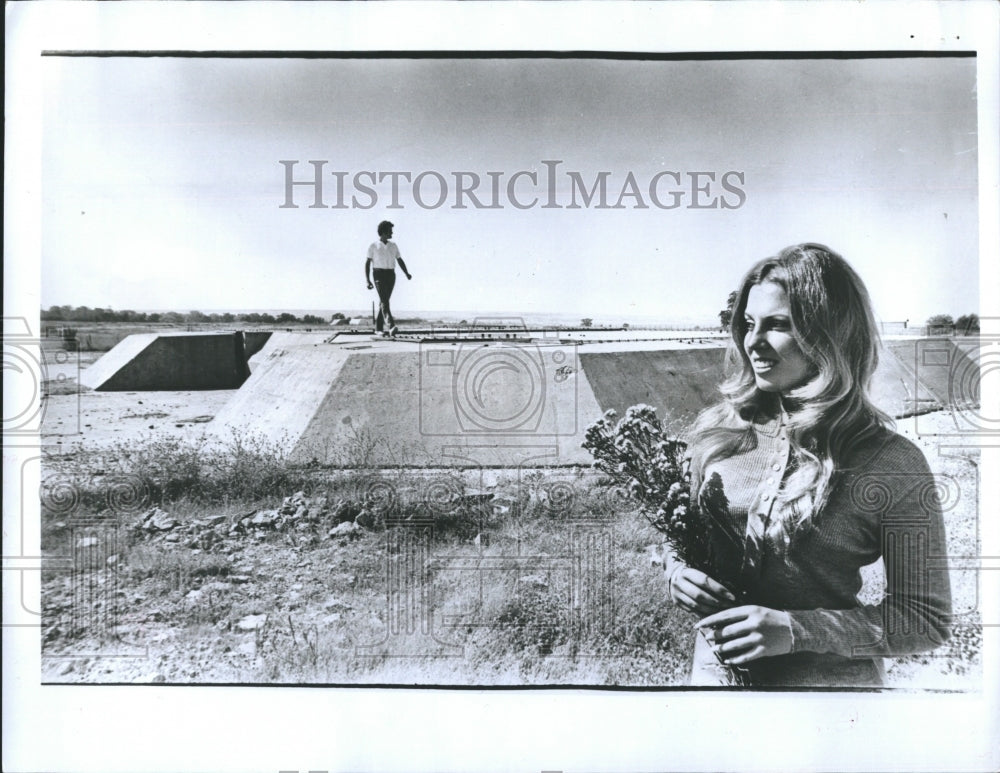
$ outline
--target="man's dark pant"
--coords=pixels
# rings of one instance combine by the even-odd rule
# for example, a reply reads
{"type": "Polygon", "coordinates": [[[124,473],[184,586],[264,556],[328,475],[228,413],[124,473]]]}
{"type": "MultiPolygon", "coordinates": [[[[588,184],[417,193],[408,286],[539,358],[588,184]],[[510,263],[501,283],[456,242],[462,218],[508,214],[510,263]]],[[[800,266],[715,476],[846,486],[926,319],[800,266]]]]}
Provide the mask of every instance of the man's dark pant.
{"type": "Polygon", "coordinates": [[[386,322],[390,328],[394,326],[394,320],[390,308],[390,298],[394,288],[396,276],[394,269],[377,269],[373,270],[373,280],[380,302],[380,306],[376,321],[376,331],[381,332],[384,328],[386,322]]]}

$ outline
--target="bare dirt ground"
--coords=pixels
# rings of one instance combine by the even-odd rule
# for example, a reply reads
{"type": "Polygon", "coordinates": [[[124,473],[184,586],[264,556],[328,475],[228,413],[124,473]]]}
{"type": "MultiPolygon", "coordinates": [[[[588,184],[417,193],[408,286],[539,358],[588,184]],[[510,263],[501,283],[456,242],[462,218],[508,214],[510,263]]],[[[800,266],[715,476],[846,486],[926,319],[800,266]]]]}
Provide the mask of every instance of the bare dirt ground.
{"type": "Polygon", "coordinates": [[[65,452],[75,445],[95,449],[119,443],[133,443],[148,438],[170,436],[194,438],[203,434],[204,426],[237,390],[166,392],[100,392],[89,390],[78,392],[78,374],[102,356],[101,352],[79,352],[60,362],[51,357],[47,363],[43,402],[42,442],[65,452]]]}
{"type": "MultiPolygon", "coordinates": [[[[129,572],[119,571],[124,552],[119,544],[99,553],[101,563],[84,589],[65,570],[48,571],[43,582],[43,682],[240,682],[483,683],[484,663],[459,658],[383,659],[376,668],[357,658],[360,630],[379,633],[391,626],[382,573],[390,546],[376,533],[310,540],[259,532],[238,534],[223,530],[221,539],[209,547],[167,537],[132,547],[128,555],[129,572]],[[69,636],[67,630],[81,627],[97,634],[69,636]]],[[[234,392],[74,393],[76,363],[49,365],[42,440],[60,453],[93,452],[164,437],[196,438],[234,392]]],[[[944,485],[950,556],[978,556],[978,455],[971,438],[955,434],[956,421],[947,410],[899,420],[897,430],[921,446],[944,485]]],[[[957,624],[952,641],[935,653],[888,662],[890,687],[980,690],[982,672],[976,572],[951,569],[957,624]]],[[[595,671],[591,660],[566,657],[563,665],[526,673],[523,664],[496,662],[491,673],[498,683],[625,684],[683,684],[675,661],[644,677],[641,672],[595,671]]],[[[656,571],[641,552],[642,537],[629,534],[618,580],[654,590],[656,571]]],[[[229,526],[248,514],[222,506],[207,512],[170,513],[182,521],[229,526]]],[[[54,568],[66,563],[66,552],[52,544],[68,545],[69,552],[88,538],[60,533],[56,523],[56,541],[47,546],[54,568]]],[[[881,587],[881,566],[867,570],[864,597],[875,598],[881,587]]],[[[690,639],[678,634],[676,648],[685,652],[690,639]]],[[[82,353],[81,368],[97,357],[82,353]]],[[[548,655],[558,659],[558,647],[548,655]]]]}

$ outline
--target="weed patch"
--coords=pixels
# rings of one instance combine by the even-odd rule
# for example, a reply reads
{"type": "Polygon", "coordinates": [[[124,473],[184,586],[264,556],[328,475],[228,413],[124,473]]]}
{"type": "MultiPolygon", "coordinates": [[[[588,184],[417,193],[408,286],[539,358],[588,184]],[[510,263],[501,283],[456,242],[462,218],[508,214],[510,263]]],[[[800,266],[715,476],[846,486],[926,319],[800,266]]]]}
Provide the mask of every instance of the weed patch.
{"type": "MultiPolygon", "coordinates": [[[[577,470],[541,474],[521,473],[476,489],[456,475],[384,470],[331,470],[293,464],[266,444],[236,439],[226,453],[172,438],[107,454],[55,458],[49,470],[62,476],[43,489],[43,548],[47,554],[71,555],[66,546],[85,545],[97,573],[105,573],[104,596],[116,593],[120,638],[140,649],[162,647],[164,665],[155,665],[164,681],[211,681],[214,673],[234,682],[394,684],[558,684],[644,686],[683,685],[689,668],[694,618],[669,604],[662,571],[647,548],[661,539],[619,491],[600,476],[577,470]],[[74,530],[73,515],[110,512],[125,517],[105,519],[115,538],[74,530]]],[[[44,646],[47,655],[85,647],[89,635],[56,620],[79,619],[77,578],[51,571],[43,576],[44,646]]],[[[981,631],[972,625],[957,631],[940,653],[900,660],[901,668],[936,667],[932,658],[942,656],[956,676],[981,670],[981,631]]],[[[80,671],[73,679],[103,678],[80,671]]]]}
{"type": "Polygon", "coordinates": [[[235,434],[224,445],[211,447],[202,439],[167,437],[111,446],[98,452],[76,448],[64,455],[51,457],[46,461],[47,479],[42,482],[42,509],[52,515],[64,514],[70,507],[92,512],[109,510],[113,513],[134,512],[148,505],[164,506],[187,500],[201,504],[227,504],[231,502],[256,502],[309,486],[315,477],[309,466],[291,463],[279,444],[257,436],[235,434]]]}

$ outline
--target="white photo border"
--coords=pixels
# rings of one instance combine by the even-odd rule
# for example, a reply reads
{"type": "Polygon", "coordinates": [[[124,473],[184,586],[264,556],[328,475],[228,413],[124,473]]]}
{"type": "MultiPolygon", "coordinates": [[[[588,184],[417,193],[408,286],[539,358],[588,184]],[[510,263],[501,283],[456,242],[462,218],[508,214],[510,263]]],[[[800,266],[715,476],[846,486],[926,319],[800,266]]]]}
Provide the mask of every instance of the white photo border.
{"type": "MultiPolygon", "coordinates": [[[[754,694],[570,690],[472,690],[158,686],[40,686],[38,630],[3,628],[4,769],[13,771],[476,770],[990,770],[999,767],[998,628],[987,629],[982,694],[754,694]]],[[[695,52],[857,51],[976,51],[978,67],[981,317],[1000,319],[1000,239],[998,235],[998,5],[991,2],[870,2],[474,3],[127,2],[111,4],[82,2],[8,3],[6,9],[5,257],[4,316],[36,321],[39,309],[41,92],[37,64],[42,51],[521,50],[695,52]]],[[[997,489],[999,448],[983,447],[981,513],[1000,512],[997,489]]],[[[4,532],[24,503],[18,481],[4,477],[4,532]]],[[[999,566],[984,561],[983,604],[1000,609],[999,566]]],[[[984,556],[1000,556],[997,522],[983,519],[984,556]]],[[[4,439],[5,462],[31,450],[4,439]]],[[[10,561],[4,559],[4,609],[7,613],[10,561]]],[[[982,397],[1000,404],[994,392],[982,397]]]]}

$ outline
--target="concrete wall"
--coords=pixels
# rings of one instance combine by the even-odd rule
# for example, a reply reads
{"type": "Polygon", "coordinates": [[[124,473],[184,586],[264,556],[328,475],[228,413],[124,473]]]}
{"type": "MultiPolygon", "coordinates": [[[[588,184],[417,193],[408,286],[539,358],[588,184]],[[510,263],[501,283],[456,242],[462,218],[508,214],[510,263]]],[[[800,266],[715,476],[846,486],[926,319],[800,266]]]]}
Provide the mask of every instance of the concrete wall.
{"type": "Polygon", "coordinates": [[[886,346],[896,357],[908,374],[911,383],[926,391],[940,406],[956,405],[961,407],[978,404],[980,400],[980,362],[983,356],[979,337],[949,338],[888,341],[886,346]]]}
{"type": "Polygon", "coordinates": [[[580,360],[602,411],[614,409],[620,418],[628,407],[641,403],[655,407],[661,419],[667,418],[667,426],[677,431],[687,426],[701,410],[719,399],[717,385],[722,381],[725,348],[705,348],[701,349],[670,349],[641,351],[580,353],[580,360]]]}
{"type": "Polygon", "coordinates": [[[247,331],[243,333],[244,339],[244,350],[247,361],[263,348],[273,334],[269,331],[247,331]]]}
{"type": "MultiPolygon", "coordinates": [[[[265,438],[299,459],[341,464],[492,466],[589,464],[589,455],[580,448],[586,427],[610,408],[622,415],[627,408],[640,402],[653,406],[671,429],[682,432],[702,409],[718,400],[725,353],[722,347],[701,347],[569,344],[540,338],[538,345],[503,342],[397,341],[352,337],[332,341],[325,332],[260,334],[154,334],[131,336],[80,375],[82,383],[98,390],[157,390],[240,389],[212,421],[211,430],[229,437],[233,431],[265,438]],[[248,355],[253,351],[253,375],[249,374],[248,355]]],[[[948,405],[957,393],[965,401],[978,401],[978,342],[930,339],[889,342],[873,383],[875,403],[895,417],[948,405]]]]}
{"type": "Polygon", "coordinates": [[[403,351],[371,351],[348,356],[294,447],[295,457],[348,465],[373,463],[460,466],[504,466],[591,463],[589,455],[580,447],[586,426],[602,414],[580,365],[561,347],[516,347],[494,344],[487,347],[424,347],[403,351]]]}
{"type": "Polygon", "coordinates": [[[243,332],[220,333],[145,334],[128,337],[81,374],[81,380],[84,385],[99,391],[165,391],[238,389],[249,375],[243,332]]]}
{"type": "MultiPolygon", "coordinates": [[[[295,459],[341,465],[494,466],[589,464],[592,459],[580,448],[587,426],[611,408],[622,415],[629,406],[643,402],[653,406],[671,429],[682,432],[702,409],[720,399],[716,388],[723,376],[724,351],[721,347],[648,349],[541,344],[463,343],[348,340],[326,344],[315,336],[277,334],[254,359],[254,374],[213,421],[213,431],[261,436],[285,449],[295,459]]],[[[873,395],[878,405],[896,417],[941,404],[918,380],[908,364],[913,352],[886,350],[874,380],[873,395]]],[[[928,350],[938,359],[962,354],[946,343],[928,350]]]]}

